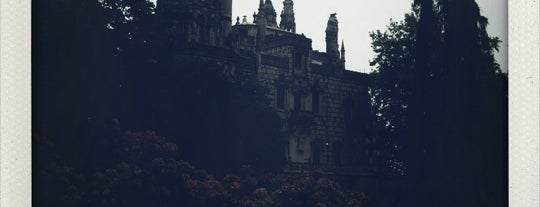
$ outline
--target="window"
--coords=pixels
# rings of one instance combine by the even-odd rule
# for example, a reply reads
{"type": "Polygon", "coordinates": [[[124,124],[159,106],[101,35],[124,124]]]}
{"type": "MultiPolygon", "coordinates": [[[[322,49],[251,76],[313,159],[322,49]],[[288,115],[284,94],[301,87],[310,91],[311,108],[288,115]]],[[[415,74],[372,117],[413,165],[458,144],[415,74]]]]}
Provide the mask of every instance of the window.
{"type": "Polygon", "coordinates": [[[294,64],[295,68],[302,68],[302,54],[300,53],[295,53],[294,58],[294,64]]]}
{"type": "Polygon", "coordinates": [[[305,68],[305,63],[304,65],[305,58],[303,54],[299,52],[295,52],[297,53],[294,53],[294,73],[298,75],[305,75],[306,71],[305,68]]]}
{"type": "Polygon", "coordinates": [[[284,109],[285,107],[285,91],[283,87],[277,87],[276,96],[276,107],[279,109],[284,109]]]}
{"type": "Polygon", "coordinates": [[[312,160],[313,164],[320,164],[321,162],[321,142],[316,140],[312,142],[312,160]]]}
{"type": "Polygon", "coordinates": [[[312,110],[314,113],[318,113],[319,111],[319,92],[315,91],[314,91],[312,95],[312,110]]]}
{"type": "Polygon", "coordinates": [[[294,110],[299,111],[301,108],[301,95],[299,94],[295,94],[294,97],[294,110]]]}

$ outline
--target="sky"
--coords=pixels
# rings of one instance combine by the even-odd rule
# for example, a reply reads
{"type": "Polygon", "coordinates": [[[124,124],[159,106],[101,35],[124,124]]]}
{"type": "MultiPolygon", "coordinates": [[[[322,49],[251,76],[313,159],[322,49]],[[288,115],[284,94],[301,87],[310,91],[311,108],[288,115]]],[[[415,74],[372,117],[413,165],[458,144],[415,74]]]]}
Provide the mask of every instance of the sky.
{"type": "MultiPolygon", "coordinates": [[[[307,37],[312,39],[312,46],[314,50],[325,51],[325,29],[328,18],[331,13],[337,13],[337,17],[339,22],[339,44],[343,39],[346,51],[346,69],[369,73],[373,67],[369,65],[369,61],[375,56],[371,47],[371,40],[369,36],[369,31],[384,30],[391,19],[398,21],[404,19],[404,14],[410,11],[412,0],[299,0],[293,0],[296,22],[296,32],[300,34],[304,33],[307,37]]],[[[507,71],[507,9],[507,0],[477,0],[481,10],[481,13],[489,19],[488,32],[491,36],[496,36],[503,40],[501,44],[501,51],[495,55],[496,59],[501,65],[502,71],[507,71]]],[[[246,15],[249,22],[253,21],[252,13],[258,9],[259,0],[233,0],[233,20],[235,21],[236,17],[246,15]]],[[[278,24],[280,19],[279,16],[283,7],[282,0],[271,0],[278,15],[278,24]]]]}

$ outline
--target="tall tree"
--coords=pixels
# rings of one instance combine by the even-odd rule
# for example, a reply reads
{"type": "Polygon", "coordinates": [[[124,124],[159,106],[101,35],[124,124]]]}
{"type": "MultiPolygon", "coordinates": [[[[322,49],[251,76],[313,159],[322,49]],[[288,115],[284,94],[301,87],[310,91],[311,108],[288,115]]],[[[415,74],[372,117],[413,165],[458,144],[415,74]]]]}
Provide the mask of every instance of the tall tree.
{"type": "Polygon", "coordinates": [[[500,74],[499,66],[493,58],[494,51],[498,49],[499,40],[488,36],[486,31],[487,19],[481,15],[477,4],[470,0],[440,0],[435,2],[424,0],[415,2],[421,9],[417,35],[416,70],[417,86],[413,89],[417,94],[413,101],[415,124],[412,128],[411,135],[418,138],[420,142],[416,143],[421,154],[415,154],[412,168],[417,170],[415,179],[425,179],[421,186],[421,191],[430,193],[429,199],[424,199],[424,205],[468,206],[504,205],[506,162],[504,158],[507,122],[505,104],[504,75],[500,74]],[[496,130],[491,127],[500,126],[496,130]],[[500,199],[489,199],[495,197],[500,199]]]}
{"type": "Polygon", "coordinates": [[[506,199],[507,139],[507,81],[506,74],[501,73],[493,55],[498,49],[499,39],[488,35],[486,28],[489,22],[480,13],[478,6],[474,1],[464,0],[416,0],[413,6],[416,21],[407,21],[408,16],[402,24],[392,22],[385,33],[371,32],[373,49],[377,54],[371,64],[377,68],[373,75],[376,82],[372,90],[374,105],[377,106],[380,123],[385,127],[385,135],[394,141],[401,140],[402,153],[400,157],[406,164],[405,172],[408,185],[405,195],[407,205],[436,206],[473,206],[504,205],[506,199]]]}
{"type": "Polygon", "coordinates": [[[413,6],[413,12],[405,14],[404,20],[397,22],[391,20],[386,31],[382,32],[378,30],[369,34],[372,39],[372,46],[373,50],[376,54],[375,58],[370,62],[371,66],[375,66],[376,70],[371,75],[374,82],[372,85],[370,92],[377,119],[377,127],[380,134],[379,137],[384,139],[384,148],[387,166],[395,173],[404,174],[403,163],[404,160],[402,150],[410,140],[405,139],[403,136],[410,124],[407,115],[411,98],[411,91],[414,68],[414,61],[416,26],[418,19],[418,8],[413,6]]]}
{"type": "Polygon", "coordinates": [[[33,133],[50,136],[59,139],[56,143],[62,146],[63,158],[68,159],[73,158],[73,155],[86,156],[78,152],[77,147],[86,144],[73,137],[85,137],[87,132],[85,127],[97,120],[110,119],[110,114],[120,107],[117,100],[120,85],[118,81],[119,71],[114,67],[116,60],[113,56],[112,38],[106,31],[104,26],[105,14],[97,1],[75,1],[56,0],[52,1],[33,1],[33,8],[32,49],[33,103],[33,133]]]}

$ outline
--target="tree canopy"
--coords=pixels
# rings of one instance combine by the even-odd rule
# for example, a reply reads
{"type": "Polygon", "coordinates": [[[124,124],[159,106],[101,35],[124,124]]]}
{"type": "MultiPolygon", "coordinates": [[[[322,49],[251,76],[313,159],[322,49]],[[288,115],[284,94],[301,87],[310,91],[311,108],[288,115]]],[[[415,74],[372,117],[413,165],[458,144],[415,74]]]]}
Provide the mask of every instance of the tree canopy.
{"type": "Polygon", "coordinates": [[[171,138],[182,150],[186,159],[215,173],[225,173],[229,169],[235,169],[242,165],[252,165],[257,169],[273,171],[281,169],[284,139],[281,133],[282,123],[270,106],[265,88],[249,78],[240,75],[231,77],[224,75],[222,66],[212,60],[183,57],[178,50],[163,49],[168,42],[165,25],[160,24],[162,15],[157,15],[154,3],[147,0],[131,0],[69,1],[57,0],[50,4],[39,1],[34,2],[36,10],[34,29],[34,61],[38,62],[33,69],[34,83],[34,134],[49,137],[57,144],[61,159],[77,167],[93,168],[84,164],[102,156],[88,147],[93,145],[100,134],[101,128],[112,119],[118,119],[130,129],[139,130],[151,128],[171,138]]]}
{"type": "Polygon", "coordinates": [[[376,122],[380,132],[380,137],[384,142],[385,153],[388,167],[396,173],[404,174],[403,155],[401,151],[407,141],[403,136],[409,124],[408,109],[411,99],[411,90],[413,82],[413,73],[415,68],[414,64],[416,27],[418,22],[418,8],[414,8],[413,12],[406,14],[404,20],[398,22],[391,20],[386,31],[382,32],[379,30],[369,33],[372,40],[372,47],[377,56],[369,63],[377,69],[371,74],[373,82],[370,92],[372,99],[372,104],[377,118],[376,122]]]}
{"type": "Polygon", "coordinates": [[[407,205],[448,206],[504,206],[506,195],[508,122],[507,115],[507,77],[501,71],[493,56],[494,52],[498,50],[499,39],[488,35],[486,29],[488,22],[487,18],[481,15],[478,5],[474,1],[456,0],[418,0],[413,5],[413,13],[406,15],[405,20],[399,23],[391,22],[386,32],[371,32],[373,49],[377,54],[371,64],[378,69],[373,75],[376,82],[373,89],[374,103],[385,133],[392,138],[391,142],[402,149],[400,158],[405,162],[407,184],[407,205]]]}

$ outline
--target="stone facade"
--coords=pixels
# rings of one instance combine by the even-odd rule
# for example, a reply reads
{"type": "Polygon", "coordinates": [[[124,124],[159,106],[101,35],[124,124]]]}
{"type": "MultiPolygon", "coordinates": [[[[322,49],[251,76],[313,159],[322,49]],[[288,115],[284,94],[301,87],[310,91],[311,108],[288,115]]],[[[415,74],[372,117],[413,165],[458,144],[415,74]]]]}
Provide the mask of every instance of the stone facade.
{"type": "Polygon", "coordinates": [[[168,17],[162,19],[170,19],[172,22],[162,22],[165,24],[170,25],[168,31],[170,39],[175,43],[192,42],[208,45],[223,47],[227,47],[226,43],[226,39],[230,32],[232,19],[232,0],[159,0],[156,8],[159,15],[163,15],[168,17]]]}
{"type": "MultiPolygon", "coordinates": [[[[283,131],[290,137],[284,155],[287,159],[286,171],[297,172],[308,170],[320,170],[327,173],[342,172],[358,173],[371,171],[378,153],[375,146],[376,141],[370,131],[371,124],[367,114],[369,113],[368,76],[362,73],[345,70],[345,49],[342,42],[340,51],[338,43],[338,25],[337,14],[331,14],[327,23],[326,34],[326,53],[312,50],[312,40],[301,34],[296,34],[296,25],[294,21],[293,0],[284,0],[284,9],[281,13],[281,21],[278,27],[275,11],[271,0],[260,0],[258,12],[253,15],[253,21],[249,22],[245,15],[241,23],[237,16],[235,25],[230,28],[225,19],[230,18],[231,1],[206,1],[214,3],[213,7],[204,7],[196,12],[207,11],[226,24],[207,24],[209,19],[186,22],[188,35],[186,40],[210,47],[215,47],[215,51],[230,51],[222,58],[212,57],[224,64],[227,71],[243,70],[252,74],[264,86],[270,89],[268,96],[279,115],[284,121],[283,131]],[[206,41],[213,38],[200,38],[201,31],[217,31],[209,34],[217,34],[213,41],[206,41]],[[219,12],[208,8],[219,8],[223,10],[219,12]],[[246,66],[245,62],[253,63],[246,66]],[[367,110],[361,111],[362,106],[367,110]]],[[[199,5],[202,1],[192,0],[194,5],[199,5]]]]}

